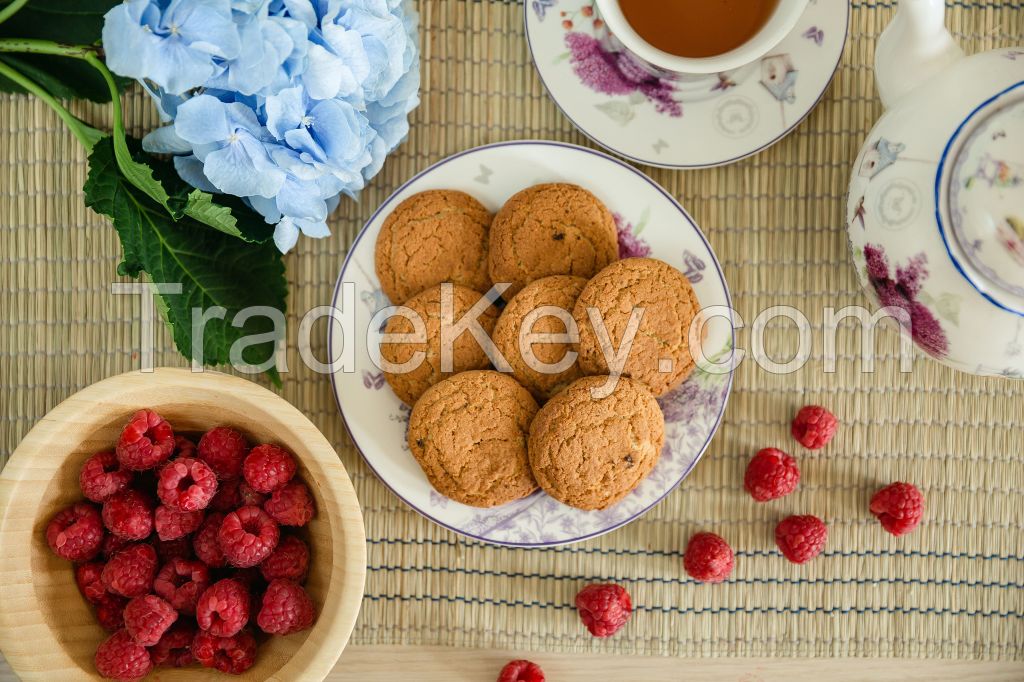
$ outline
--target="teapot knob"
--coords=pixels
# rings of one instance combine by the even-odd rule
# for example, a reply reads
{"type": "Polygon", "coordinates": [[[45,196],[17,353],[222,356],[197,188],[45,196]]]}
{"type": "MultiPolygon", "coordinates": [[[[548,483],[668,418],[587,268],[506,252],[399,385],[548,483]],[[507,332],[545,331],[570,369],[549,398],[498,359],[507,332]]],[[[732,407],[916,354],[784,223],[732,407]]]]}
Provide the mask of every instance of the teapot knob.
{"type": "Polygon", "coordinates": [[[944,25],[945,0],[899,0],[896,16],[878,39],[875,57],[875,76],[879,96],[886,109],[891,108],[900,98],[963,57],[963,52],[944,25]]]}

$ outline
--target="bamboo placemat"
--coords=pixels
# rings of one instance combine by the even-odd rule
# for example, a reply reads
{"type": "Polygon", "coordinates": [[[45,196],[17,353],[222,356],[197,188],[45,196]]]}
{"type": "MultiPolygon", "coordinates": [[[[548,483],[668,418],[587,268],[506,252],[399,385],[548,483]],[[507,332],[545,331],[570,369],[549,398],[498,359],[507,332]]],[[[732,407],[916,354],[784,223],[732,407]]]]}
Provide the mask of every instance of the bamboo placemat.
{"type": "MultiPolygon", "coordinates": [[[[1024,382],[970,378],[919,358],[912,374],[899,374],[896,334],[882,333],[874,375],[860,372],[859,335],[852,322],[839,328],[837,374],[823,374],[822,308],[864,303],[849,262],[843,223],[847,179],[857,148],[880,111],[873,89],[871,62],[876,37],[892,15],[893,3],[855,1],[843,64],[822,103],[791,136],[754,158],[723,169],[683,172],[646,169],[690,210],[718,252],[738,308],[746,320],[770,305],[792,305],[806,312],[816,329],[812,360],[797,374],[776,377],[747,362],[740,369],[722,430],[694,474],[650,514],[620,532],[570,548],[533,551],[499,549],[464,540],[419,518],[374,478],[349,443],[326,378],[305,369],[296,353],[294,313],[283,396],[303,409],[336,445],[363,503],[370,552],[366,599],[352,642],[715,656],[888,656],[1024,659],[1024,452],[1024,382]],[[761,446],[790,447],[787,420],[805,402],[821,402],[840,415],[844,427],[834,444],[820,454],[798,453],[805,478],[797,493],[773,505],[755,505],[741,489],[746,460],[761,446]],[[628,586],[638,610],[630,625],[609,642],[585,634],[571,605],[577,589],[592,580],[613,580],[628,586]],[[914,534],[898,540],[883,534],[866,510],[871,492],[889,480],[914,480],[928,497],[927,521],[914,534]],[[721,533],[738,551],[734,576],[723,586],[701,586],[685,578],[680,563],[685,540],[699,528],[721,533]],[[816,513],[829,523],[831,535],[825,555],[801,568],[784,562],[774,547],[771,528],[787,513],[816,513]]],[[[1,463],[38,418],[69,394],[99,379],[138,367],[138,298],[109,293],[120,251],[112,227],[83,207],[84,155],[46,107],[20,96],[0,99],[0,384],[4,386],[1,463]]],[[[408,140],[357,203],[345,201],[334,217],[331,239],[302,241],[287,261],[292,312],[328,303],[347,246],[371,212],[402,180],[451,153],[484,143],[521,138],[559,139],[588,145],[546,96],[531,64],[522,32],[522,4],[515,0],[421,0],[424,94],[408,140]]],[[[947,20],[969,53],[1022,42],[1024,14],[1020,0],[953,0],[947,20]]],[[[156,124],[151,107],[141,93],[127,96],[128,118],[139,133],[156,124]]],[[[767,351],[785,358],[795,349],[796,333],[780,324],[767,351]]],[[[183,365],[163,331],[158,331],[157,364],[183,365]]],[[[313,352],[325,357],[325,330],[314,334],[313,352]]],[[[82,116],[103,123],[96,109],[83,107],[82,116]]]]}

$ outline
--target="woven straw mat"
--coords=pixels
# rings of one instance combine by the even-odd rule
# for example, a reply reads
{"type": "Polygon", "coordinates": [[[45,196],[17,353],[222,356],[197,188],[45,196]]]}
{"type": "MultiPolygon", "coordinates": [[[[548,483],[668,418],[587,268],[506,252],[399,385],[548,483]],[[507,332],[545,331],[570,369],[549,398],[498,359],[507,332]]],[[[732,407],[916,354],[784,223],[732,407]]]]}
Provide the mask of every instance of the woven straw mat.
{"type": "MultiPolygon", "coordinates": [[[[837,374],[824,374],[822,335],[816,332],[812,360],[797,374],[775,377],[747,361],[740,368],[721,430],[694,475],[649,514],[621,531],[572,547],[532,551],[504,549],[464,540],[416,515],[374,478],[348,439],[327,380],[297,361],[294,312],[283,396],[302,409],[334,443],[355,484],[364,511],[369,551],[366,597],[352,640],[360,644],[417,644],[696,656],[885,656],[1021,659],[1024,645],[1024,382],[972,378],[919,358],[911,374],[898,373],[898,337],[890,330],[879,336],[875,374],[861,373],[855,321],[839,329],[837,374]],[[758,448],[791,445],[787,423],[797,408],[808,402],[827,404],[843,420],[840,435],[822,454],[799,453],[805,475],[798,492],[772,505],[756,505],[741,489],[745,463],[758,448]],[[632,594],[637,609],[630,625],[610,641],[596,640],[584,631],[571,604],[578,589],[594,580],[621,582],[632,594]],[[927,519],[917,531],[899,540],[886,535],[866,510],[872,491],[891,480],[913,480],[927,497],[927,519]],[[687,537],[699,529],[723,534],[737,551],[735,572],[724,586],[700,586],[685,576],[680,561],[687,537]],[[830,539],[824,555],[801,568],[783,561],[773,543],[772,528],[790,513],[815,513],[829,523],[830,539]]],[[[37,420],[68,395],[105,377],[138,368],[138,298],[109,293],[120,251],[112,226],[82,205],[86,160],[76,141],[45,106],[26,97],[0,96],[0,381],[3,385],[1,463],[37,420]]],[[[843,225],[847,179],[857,150],[879,111],[870,67],[876,38],[893,14],[893,3],[854,0],[849,40],[838,73],[820,105],[792,135],[757,156],[721,169],[680,172],[644,169],[683,203],[700,223],[722,263],[737,307],[746,320],[770,305],[792,305],[806,312],[820,333],[823,307],[865,303],[850,265],[843,225]]],[[[332,238],[302,241],[287,259],[291,312],[327,304],[348,246],[369,214],[406,178],[452,153],[485,143],[522,138],[555,139],[589,145],[546,95],[530,61],[522,30],[523,6],[514,0],[419,0],[423,41],[423,103],[413,116],[412,133],[357,202],[344,201],[332,218],[332,238]]],[[[948,4],[948,24],[969,53],[1023,42],[1024,14],[1020,0],[956,0],[948,4]]],[[[157,124],[151,104],[137,89],[126,96],[127,117],[137,135],[157,124]]],[[[798,335],[784,319],[772,330],[768,351],[776,358],[792,355],[798,335]]],[[[159,332],[157,364],[184,365],[164,332],[159,332]]],[[[76,112],[100,125],[109,124],[102,107],[76,106],[76,112]]],[[[312,340],[317,357],[326,357],[323,326],[312,340]]]]}

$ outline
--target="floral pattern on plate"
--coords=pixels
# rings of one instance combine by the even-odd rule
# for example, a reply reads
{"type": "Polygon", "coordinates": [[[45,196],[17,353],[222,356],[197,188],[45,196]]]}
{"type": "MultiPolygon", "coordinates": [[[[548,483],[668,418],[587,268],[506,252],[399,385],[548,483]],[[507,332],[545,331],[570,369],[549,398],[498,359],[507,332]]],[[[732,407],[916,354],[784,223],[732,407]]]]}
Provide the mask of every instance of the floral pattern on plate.
{"type": "MultiPolygon", "coordinates": [[[[678,485],[696,464],[718,428],[731,387],[732,372],[715,373],[712,363],[700,367],[676,392],[659,400],[666,415],[666,447],[652,474],[622,502],[603,512],[585,512],[568,507],[539,492],[522,500],[491,509],[475,509],[447,499],[431,488],[405,443],[409,411],[388,388],[374,362],[380,328],[361,332],[376,312],[390,304],[380,291],[373,264],[377,232],[392,208],[407,197],[425,189],[451,188],[471,192],[491,210],[497,210],[512,193],[541,182],[573,182],[586,187],[606,202],[616,219],[621,255],[658,257],[688,274],[703,306],[730,306],[728,290],[716,258],[693,220],[665,191],[637,170],[600,152],[555,142],[512,142],[481,147],[450,158],[416,176],[384,203],[358,236],[340,273],[334,305],[344,311],[343,284],[351,286],[356,326],[355,366],[332,376],[336,398],[356,447],[379,478],[409,505],[434,522],[469,537],[498,544],[521,546],[544,546],[571,543],[609,532],[641,516],[678,485]],[[489,170],[487,184],[474,181],[483,167],[489,170]]],[[[731,320],[719,316],[708,321],[704,350],[709,362],[719,364],[731,357],[733,333],[731,320]]],[[[332,357],[341,357],[346,341],[332,329],[329,342],[332,357]]]]}
{"type": "Polygon", "coordinates": [[[806,117],[823,94],[837,68],[846,40],[850,6],[846,0],[811,0],[802,18],[787,38],[761,59],[734,72],[716,74],[689,84],[657,77],[630,55],[617,50],[591,0],[536,0],[524,3],[526,30],[535,65],[550,95],[578,129],[608,149],[639,163],[672,168],[706,167],[729,163],[763,150],[787,134],[806,117]]]}

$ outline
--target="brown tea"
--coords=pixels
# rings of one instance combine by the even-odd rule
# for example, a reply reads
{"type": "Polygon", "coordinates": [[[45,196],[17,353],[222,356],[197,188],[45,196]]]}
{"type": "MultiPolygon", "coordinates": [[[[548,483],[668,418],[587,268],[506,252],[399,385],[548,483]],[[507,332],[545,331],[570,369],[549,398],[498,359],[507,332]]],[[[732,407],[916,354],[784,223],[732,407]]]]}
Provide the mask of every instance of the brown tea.
{"type": "Polygon", "coordinates": [[[624,16],[641,38],[658,49],[677,56],[693,58],[708,57],[723,54],[747,42],[765,25],[777,6],[779,0],[618,0],[624,16]]]}

